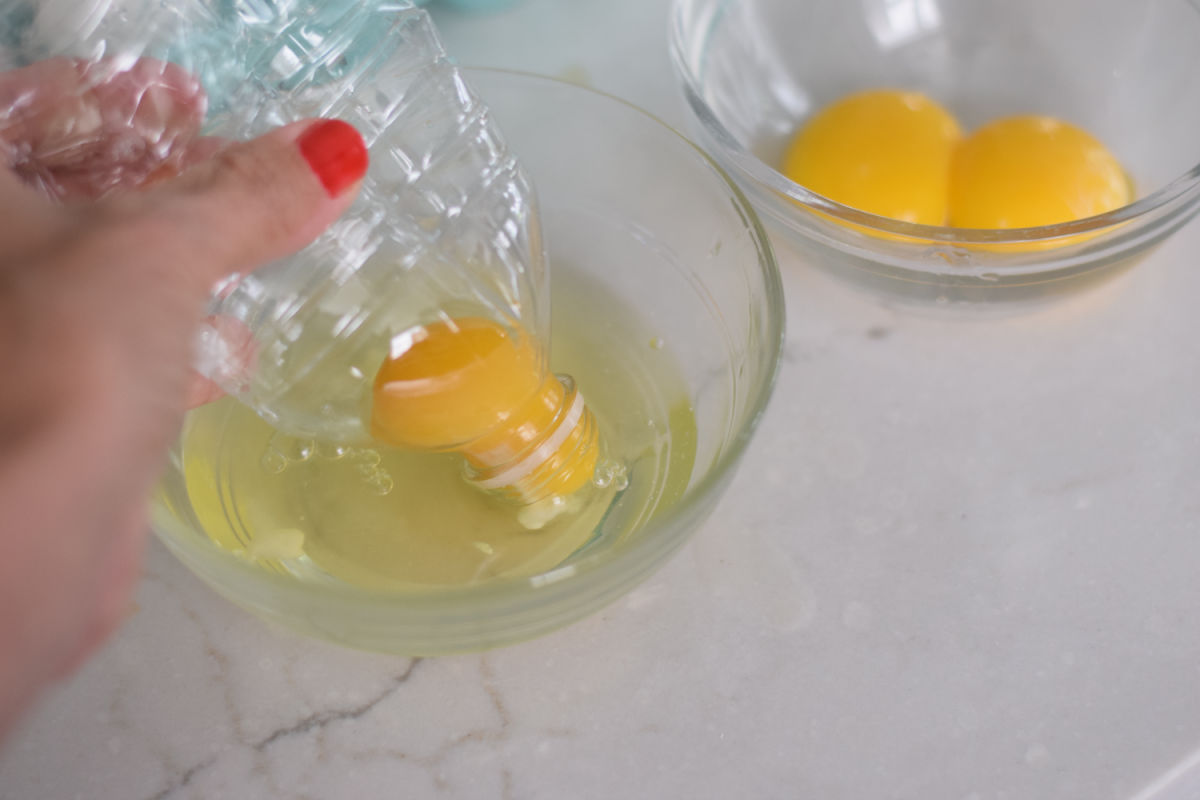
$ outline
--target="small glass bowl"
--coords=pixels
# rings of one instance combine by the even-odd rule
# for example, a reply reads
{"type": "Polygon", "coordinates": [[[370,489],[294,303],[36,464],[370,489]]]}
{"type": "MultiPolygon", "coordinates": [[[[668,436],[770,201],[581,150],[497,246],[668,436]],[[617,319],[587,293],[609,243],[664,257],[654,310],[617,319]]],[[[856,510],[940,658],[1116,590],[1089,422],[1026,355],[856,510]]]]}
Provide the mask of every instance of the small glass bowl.
{"type": "Polygon", "coordinates": [[[651,116],[615,98],[555,80],[505,71],[465,71],[537,187],[550,263],[569,263],[635,316],[652,324],[678,363],[696,419],[696,459],[684,491],[658,507],[647,523],[605,546],[590,548],[545,573],[525,578],[501,578],[463,588],[382,592],[331,583],[311,583],[268,571],[215,546],[199,524],[188,497],[179,451],[175,451],[153,504],[155,528],[161,540],[185,564],[224,596],[261,616],[307,634],[361,648],[412,655],[479,650],[537,636],[586,616],[636,586],[686,541],[725,489],[771,393],[782,347],[784,307],[779,275],[769,243],[754,211],[730,178],[699,149],[651,116]]]}
{"type": "Polygon", "coordinates": [[[670,46],[697,138],[736,177],[757,209],[815,262],[844,275],[909,298],[944,302],[1050,298],[1113,274],[1190,220],[1200,204],[1200,70],[1200,11],[1190,0],[1060,0],[686,0],[675,0],[671,13],[670,46]],[[875,216],[829,200],[784,177],[774,168],[802,118],[848,92],[883,87],[921,90],[948,107],[967,131],[1004,114],[1037,113],[1064,118],[1104,141],[1129,172],[1139,200],[1112,212],[1064,224],[997,231],[917,225],[875,216]]]}

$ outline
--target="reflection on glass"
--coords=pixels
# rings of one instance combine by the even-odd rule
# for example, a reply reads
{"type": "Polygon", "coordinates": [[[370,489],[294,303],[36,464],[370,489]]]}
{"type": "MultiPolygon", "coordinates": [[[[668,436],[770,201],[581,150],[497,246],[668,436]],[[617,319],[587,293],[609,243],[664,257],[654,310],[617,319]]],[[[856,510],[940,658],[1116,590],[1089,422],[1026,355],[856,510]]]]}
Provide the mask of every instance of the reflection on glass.
{"type": "Polygon", "coordinates": [[[864,10],[867,23],[873,35],[882,49],[887,50],[902,46],[922,37],[925,33],[939,29],[941,22],[941,16],[936,0],[866,0],[864,10]]]}

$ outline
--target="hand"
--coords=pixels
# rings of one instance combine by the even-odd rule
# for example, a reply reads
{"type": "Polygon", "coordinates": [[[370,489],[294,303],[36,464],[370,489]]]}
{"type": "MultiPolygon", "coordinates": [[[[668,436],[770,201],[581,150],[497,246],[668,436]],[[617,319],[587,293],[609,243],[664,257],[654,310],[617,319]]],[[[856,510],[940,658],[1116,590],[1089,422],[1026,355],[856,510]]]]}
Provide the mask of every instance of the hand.
{"type": "Polygon", "coordinates": [[[124,72],[58,60],[0,76],[0,301],[0,661],[0,736],[42,687],[73,669],[124,616],[145,540],[146,502],[181,418],[189,389],[192,334],[203,313],[209,288],[228,273],[247,271],[302,247],[348,207],[367,166],[362,139],[344,122],[311,121],[285,126],[254,141],[220,146],[196,137],[205,105],[198,86],[186,74],[166,65],[143,61],[124,72]],[[151,145],[165,136],[180,146],[164,156],[151,145]]]}

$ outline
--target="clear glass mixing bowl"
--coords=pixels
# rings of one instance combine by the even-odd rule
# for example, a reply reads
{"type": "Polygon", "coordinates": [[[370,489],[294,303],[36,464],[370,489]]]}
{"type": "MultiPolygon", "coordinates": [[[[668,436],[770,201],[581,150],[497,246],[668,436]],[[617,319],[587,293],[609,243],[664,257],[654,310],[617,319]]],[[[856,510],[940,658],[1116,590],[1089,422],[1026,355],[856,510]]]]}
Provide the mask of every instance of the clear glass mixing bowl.
{"type": "Polygon", "coordinates": [[[772,228],[784,232],[814,264],[909,298],[947,302],[1053,297],[1115,273],[1193,217],[1200,201],[1200,66],[1200,9],[1186,0],[674,0],[669,42],[697,138],[735,177],[772,228]],[[1104,142],[1124,165],[1135,185],[1137,201],[1109,213],[1060,225],[997,231],[970,230],[910,224],[875,216],[829,200],[784,177],[775,168],[800,119],[852,90],[879,87],[916,88],[948,106],[967,131],[995,117],[1020,113],[1048,114],[1078,124],[1104,142]]]}
{"type": "Polygon", "coordinates": [[[623,594],[661,565],[695,530],[726,486],[771,393],[781,350],[784,306],[776,263],[754,211],[724,172],[692,144],[649,115],[615,98],[554,80],[510,72],[474,70],[467,76],[487,104],[538,188],[550,263],[568,262],[616,298],[626,311],[652,323],[678,362],[695,415],[698,439],[695,464],[685,490],[641,527],[599,549],[594,547],[535,577],[498,579],[463,588],[381,592],[337,584],[315,584],[266,570],[216,547],[204,533],[190,504],[178,448],[154,501],[154,523],[160,539],[190,568],[222,594],[251,611],[304,633],[362,648],[413,655],[478,650],[532,637],[579,619],[623,594]]]}

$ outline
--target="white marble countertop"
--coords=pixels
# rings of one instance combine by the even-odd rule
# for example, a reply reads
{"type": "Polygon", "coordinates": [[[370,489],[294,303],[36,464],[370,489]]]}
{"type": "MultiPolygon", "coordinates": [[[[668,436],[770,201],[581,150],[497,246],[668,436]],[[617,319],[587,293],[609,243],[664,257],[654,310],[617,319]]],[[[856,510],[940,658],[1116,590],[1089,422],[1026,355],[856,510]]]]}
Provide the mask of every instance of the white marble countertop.
{"type": "MultiPolygon", "coordinates": [[[[76,677],[47,699],[0,753],[2,800],[190,800],[194,798],[884,798],[922,800],[1171,800],[1200,797],[1200,490],[1200,312],[1200,226],[1193,224],[1116,283],[1036,313],[989,320],[942,319],[900,310],[814,270],[779,246],[790,315],[785,362],[770,410],[726,498],[688,546],[644,586],[596,616],[543,639],[487,654],[419,661],[347,651],[275,631],[219,599],[154,543],[134,613],[116,639],[76,677]]],[[[529,0],[495,16],[436,13],[446,42],[463,63],[517,67],[591,82],[678,124],[684,119],[665,51],[666,0],[529,0]]]]}

